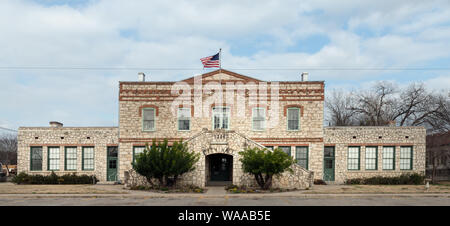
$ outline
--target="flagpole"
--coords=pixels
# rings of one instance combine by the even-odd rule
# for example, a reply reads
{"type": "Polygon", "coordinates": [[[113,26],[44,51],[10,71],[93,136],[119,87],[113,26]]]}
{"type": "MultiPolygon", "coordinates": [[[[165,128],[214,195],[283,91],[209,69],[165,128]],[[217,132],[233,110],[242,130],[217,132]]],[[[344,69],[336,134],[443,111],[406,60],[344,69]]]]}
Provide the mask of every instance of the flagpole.
{"type": "Polygon", "coordinates": [[[220,73],[221,71],[221,63],[222,59],[221,52],[221,47],[219,50],[219,63],[220,73]]]}

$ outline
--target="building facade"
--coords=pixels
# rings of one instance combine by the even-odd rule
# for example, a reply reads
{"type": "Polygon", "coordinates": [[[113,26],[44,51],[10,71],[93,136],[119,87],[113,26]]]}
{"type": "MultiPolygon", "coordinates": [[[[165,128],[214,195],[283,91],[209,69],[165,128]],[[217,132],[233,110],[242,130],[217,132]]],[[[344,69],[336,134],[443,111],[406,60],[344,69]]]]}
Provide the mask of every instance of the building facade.
{"type": "Polygon", "coordinates": [[[18,172],[46,174],[52,171],[59,173],[75,172],[81,174],[94,174],[102,181],[119,181],[132,184],[142,180],[131,168],[135,155],[143,151],[146,143],[168,139],[169,143],[182,140],[187,143],[190,150],[200,153],[201,157],[194,171],[185,175],[181,179],[182,183],[203,187],[216,181],[226,181],[238,185],[255,185],[254,179],[242,171],[238,153],[248,147],[280,148],[297,160],[293,173],[285,173],[274,180],[274,186],[288,188],[305,188],[313,185],[313,179],[322,179],[329,182],[344,183],[346,179],[379,175],[393,176],[408,172],[425,173],[425,129],[421,127],[324,127],[324,81],[307,81],[305,73],[301,81],[263,81],[226,70],[221,69],[176,82],[145,82],[142,74],[139,82],[119,82],[119,126],[108,128],[70,128],[57,124],[53,126],[36,128],[24,127],[19,128],[19,145],[18,172]]]}

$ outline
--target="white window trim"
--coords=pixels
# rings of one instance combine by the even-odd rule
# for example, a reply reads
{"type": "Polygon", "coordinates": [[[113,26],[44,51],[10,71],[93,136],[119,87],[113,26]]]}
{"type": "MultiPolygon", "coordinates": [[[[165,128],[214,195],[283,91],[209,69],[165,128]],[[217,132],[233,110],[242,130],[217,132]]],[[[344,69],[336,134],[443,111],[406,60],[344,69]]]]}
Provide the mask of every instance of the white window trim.
{"type": "Polygon", "coordinates": [[[287,111],[286,114],[286,123],[287,123],[286,125],[287,131],[300,131],[301,127],[300,128],[301,124],[301,116],[300,118],[301,114],[301,109],[297,107],[290,107],[292,108],[287,108],[286,111],[287,111]],[[289,109],[297,109],[298,111],[298,129],[289,129],[289,109]]]}
{"type": "Polygon", "coordinates": [[[177,113],[177,130],[180,131],[190,131],[191,129],[191,108],[178,108],[177,113]],[[179,124],[180,118],[180,109],[187,109],[189,112],[189,129],[187,130],[180,130],[179,124]]]}
{"type": "Polygon", "coordinates": [[[157,120],[156,119],[156,109],[154,108],[143,108],[142,111],[142,131],[147,132],[151,132],[156,131],[156,124],[157,120]],[[144,127],[144,110],[146,110],[147,109],[153,109],[154,117],[154,125],[153,129],[145,130],[144,127]]]}
{"type": "Polygon", "coordinates": [[[256,107],[252,108],[252,130],[255,131],[265,131],[266,129],[266,108],[259,107],[256,107]],[[262,109],[264,113],[263,129],[255,129],[254,123],[255,115],[255,110],[260,110],[258,109],[262,109]]]}
{"type": "MultiPolygon", "coordinates": [[[[223,109],[224,108],[228,109],[227,115],[228,117],[228,128],[224,129],[226,130],[230,130],[231,126],[231,108],[227,106],[220,107],[220,106],[218,107],[213,107],[212,110],[212,130],[215,130],[214,125],[214,116],[215,114],[214,109],[219,108],[223,109]]],[[[220,122],[221,126],[223,124],[222,121],[220,122]]],[[[223,120],[223,117],[221,117],[221,120],[223,120]]],[[[222,129],[224,128],[219,128],[222,129]]],[[[222,113],[223,115],[223,112],[222,113]]]]}

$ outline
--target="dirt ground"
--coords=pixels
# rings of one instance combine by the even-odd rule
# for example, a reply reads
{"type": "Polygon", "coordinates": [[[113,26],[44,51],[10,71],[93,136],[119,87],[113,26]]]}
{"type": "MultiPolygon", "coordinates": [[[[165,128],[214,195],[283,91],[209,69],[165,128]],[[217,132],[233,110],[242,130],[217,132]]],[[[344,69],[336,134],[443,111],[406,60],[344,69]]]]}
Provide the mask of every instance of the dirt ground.
{"type": "MultiPolygon", "coordinates": [[[[286,194],[290,193],[295,194],[352,194],[411,194],[415,193],[420,194],[435,193],[450,194],[450,182],[442,182],[438,185],[430,185],[430,189],[426,190],[425,185],[314,185],[310,190],[300,190],[289,192],[280,192],[286,194]]],[[[0,183],[0,194],[135,194],[133,193],[140,194],[144,191],[138,191],[124,190],[122,185],[40,185],[18,185],[8,182],[0,183]]],[[[219,190],[225,194],[224,188],[220,187],[219,190]]]]}
{"type": "Polygon", "coordinates": [[[113,189],[108,189],[112,186],[104,185],[106,186],[98,185],[17,185],[13,183],[5,182],[7,183],[0,183],[0,194],[123,194],[128,192],[113,189]]]}
{"type": "Polygon", "coordinates": [[[314,185],[312,189],[302,192],[308,194],[362,194],[366,193],[371,194],[393,194],[416,193],[450,193],[450,182],[446,182],[438,185],[430,185],[429,189],[425,189],[425,185],[314,185]]]}

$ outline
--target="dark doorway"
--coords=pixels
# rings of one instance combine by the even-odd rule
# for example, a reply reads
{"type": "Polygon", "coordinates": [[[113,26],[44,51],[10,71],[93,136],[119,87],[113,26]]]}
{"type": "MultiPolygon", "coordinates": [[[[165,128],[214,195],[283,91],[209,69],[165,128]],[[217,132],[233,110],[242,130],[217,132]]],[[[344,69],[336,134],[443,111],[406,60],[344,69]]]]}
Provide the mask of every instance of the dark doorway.
{"type": "Polygon", "coordinates": [[[231,155],[223,154],[211,154],[213,155],[208,155],[206,159],[207,163],[206,165],[209,168],[207,177],[208,181],[213,181],[211,182],[218,181],[232,181],[232,170],[233,162],[232,164],[233,159],[231,155]]]}

